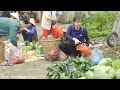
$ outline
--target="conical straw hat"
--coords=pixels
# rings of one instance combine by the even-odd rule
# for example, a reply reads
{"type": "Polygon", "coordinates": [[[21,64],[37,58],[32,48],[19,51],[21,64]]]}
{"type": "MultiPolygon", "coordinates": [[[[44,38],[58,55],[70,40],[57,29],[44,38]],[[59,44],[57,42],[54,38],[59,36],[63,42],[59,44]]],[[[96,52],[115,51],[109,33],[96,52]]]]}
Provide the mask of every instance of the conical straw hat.
{"type": "Polygon", "coordinates": [[[31,18],[30,17],[29,22],[36,26],[35,22],[33,18],[31,18]]]}
{"type": "Polygon", "coordinates": [[[10,13],[10,15],[19,20],[19,16],[18,12],[14,13],[10,13]]]}

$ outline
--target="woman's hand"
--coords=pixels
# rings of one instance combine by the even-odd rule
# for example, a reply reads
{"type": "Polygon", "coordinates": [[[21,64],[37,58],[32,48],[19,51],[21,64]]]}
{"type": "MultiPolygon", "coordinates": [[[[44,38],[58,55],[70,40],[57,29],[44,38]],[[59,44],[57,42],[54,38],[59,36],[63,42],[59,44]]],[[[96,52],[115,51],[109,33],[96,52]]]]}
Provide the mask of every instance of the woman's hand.
{"type": "Polygon", "coordinates": [[[76,43],[74,44],[78,44],[82,42],[80,41],[76,38],[71,39],[76,43]]]}
{"type": "Polygon", "coordinates": [[[20,36],[16,35],[16,40],[19,41],[19,37],[20,36]]]}
{"type": "Polygon", "coordinates": [[[90,44],[88,48],[92,49],[95,48],[97,47],[94,45],[92,45],[90,44]]]}
{"type": "Polygon", "coordinates": [[[54,21],[57,22],[60,20],[58,18],[46,17],[44,17],[48,20],[54,21]]]}
{"type": "Polygon", "coordinates": [[[24,28],[21,28],[21,30],[25,30],[25,26],[24,28]]]}
{"type": "Polygon", "coordinates": [[[28,32],[29,34],[30,30],[25,27],[21,29],[24,30],[28,32]]]}

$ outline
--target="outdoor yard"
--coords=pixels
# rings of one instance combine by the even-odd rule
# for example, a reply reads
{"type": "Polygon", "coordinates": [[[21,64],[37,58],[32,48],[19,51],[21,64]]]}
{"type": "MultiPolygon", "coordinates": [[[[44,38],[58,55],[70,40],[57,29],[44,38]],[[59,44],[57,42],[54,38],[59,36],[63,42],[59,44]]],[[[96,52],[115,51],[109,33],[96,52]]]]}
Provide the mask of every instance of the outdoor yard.
{"type": "MultiPolygon", "coordinates": [[[[47,68],[51,65],[52,65],[53,62],[48,61],[40,59],[38,58],[40,57],[34,56],[32,61],[25,62],[20,64],[16,64],[12,66],[0,66],[0,79],[7,79],[5,78],[10,79],[46,79],[47,72],[47,68]]],[[[40,24],[37,24],[38,35],[40,38],[41,33],[41,29],[40,24]]],[[[20,41],[23,41],[23,38],[20,34],[19,38],[20,36],[20,41]]],[[[61,51],[61,57],[65,56],[64,55],[61,51]]]]}
{"type": "MultiPolygon", "coordinates": [[[[3,79],[46,79],[46,76],[48,72],[47,69],[49,67],[53,64],[52,63],[56,62],[56,61],[53,62],[48,61],[40,59],[40,58],[36,56],[37,57],[34,57],[32,61],[27,62],[19,64],[16,64],[12,66],[0,66],[0,78],[3,79]]],[[[97,45],[100,47],[103,52],[105,56],[106,57],[110,57],[114,56],[112,57],[118,56],[120,55],[118,51],[115,52],[114,48],[107,47],[109,46],[106,43],[105,38],[98,38],[96,39],[91,40],[97,45]],[[109,50],[109,55],[108,53],[109,50]]],[[[39,24],[37,25],[39,37],[41,34],[41,29],[39,25],[39,24]]],[[[61,52],[60,58],[63,58],[64,57],[64,53],[61,52]]],[[[20,41],[24,40],[23,39],[21,35],[20,36],[20,41]]],[[[59,62],[61,61],[57,61],[58,62],[59,62]]]]}

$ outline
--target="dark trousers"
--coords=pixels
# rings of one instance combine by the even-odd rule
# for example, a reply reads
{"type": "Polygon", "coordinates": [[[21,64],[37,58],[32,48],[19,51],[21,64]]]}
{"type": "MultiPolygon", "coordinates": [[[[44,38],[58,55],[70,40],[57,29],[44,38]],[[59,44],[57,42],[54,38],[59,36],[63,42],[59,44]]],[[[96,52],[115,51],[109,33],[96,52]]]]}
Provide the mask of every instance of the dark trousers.
{"type": "Polygon", "coordinates": [[[32,41],[28,39],[27,35],[27,31],[22,31],[22,34],[24,41],[29,41],[30,42],[34,41],[37,42],[38,40],[38,39],[37,35],[33,34],[32,39],[32,41]]]}
{"type": "Polygon", "coordinates": [[[22,31],[22,34],[24,41],[29,41],[28,37],[27,36],[27,31],[22,31]]]}
{"type": "Polygon", "coordinates": [[[70,56],[72,55],[81,57],[81,52],[77,50],[76,51],[76,46],[74,42],[75,41],[66,40],[68,41],[61,40],[59,44],[59,48],[67,55],[71,55],[70,56]]]}

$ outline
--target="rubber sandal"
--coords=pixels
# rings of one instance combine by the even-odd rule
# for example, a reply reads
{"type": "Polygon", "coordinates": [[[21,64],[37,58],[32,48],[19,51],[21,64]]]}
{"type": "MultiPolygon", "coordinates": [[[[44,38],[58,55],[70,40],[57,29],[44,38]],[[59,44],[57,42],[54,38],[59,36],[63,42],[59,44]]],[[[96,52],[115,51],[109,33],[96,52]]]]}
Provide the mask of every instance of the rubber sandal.
{"type": "Polygon", "coordinates": [[[10,60],[6,60],[4,64],[1,64],[1,66],[12,66],[12,64],[8,61],[10,60]]]}

